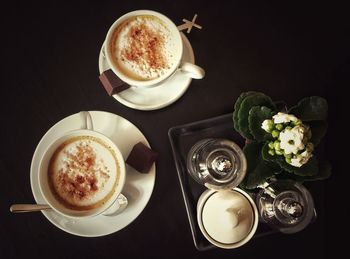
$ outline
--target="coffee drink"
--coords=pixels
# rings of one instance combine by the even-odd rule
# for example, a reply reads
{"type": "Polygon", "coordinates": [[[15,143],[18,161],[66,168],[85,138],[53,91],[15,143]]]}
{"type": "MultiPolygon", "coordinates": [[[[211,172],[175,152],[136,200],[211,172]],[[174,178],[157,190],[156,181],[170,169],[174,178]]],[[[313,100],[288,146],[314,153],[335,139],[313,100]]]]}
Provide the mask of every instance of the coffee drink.
{"type": "Polygon", "coordinates": [[[83,136],[78,136],[72,137],[62,143],[55,151],[49,162],[48,173],[48,179],[50,188],[55,197],[64,207],[75,210],[88,210],[100,207],[105,204],[108,200],[112,198],[120,177],[120,167],[116,155],[111,147],[99,138],[92,136],[83,136]]]}
{"type": "Polygon", "coordinates": [[[172,36],[171,31],[161,19],[153,15],[137,15],[127,19],[118,26],[114,30],[108,47],[112,57],[112,62],[124,76],[136,80],[145,81],[157,79],[173,70],[174,66],[178,66],[178,49],[176,46],[176,37],[172,36]]]}
{"type": "Polygon", "coordinates": [[[131,86],[140,87],[150,87],[162,86],[172,75],[179,74],[189,78],[200,79],[204,77],[205,71],[194,64],[182,60],[184,53],[184,37],[180,32],[176,25],[167,17],[160,13],[149,10],[137,10],[125,14],[117,19],[111,26],[107,33],[102,53],[107,65],[119,79],[131,86]]]}

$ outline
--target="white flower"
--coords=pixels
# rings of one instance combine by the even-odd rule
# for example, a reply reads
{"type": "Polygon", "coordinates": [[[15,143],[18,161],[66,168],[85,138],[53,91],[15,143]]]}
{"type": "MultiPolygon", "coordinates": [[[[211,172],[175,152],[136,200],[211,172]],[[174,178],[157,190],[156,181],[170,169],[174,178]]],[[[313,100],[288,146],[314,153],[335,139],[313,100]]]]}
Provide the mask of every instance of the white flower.
{"type": "Polygon", "coordinates": [[[273,116],[273,119],[275,124],[280,123],[287,123],[293,121],[298,121],[298,118],[293,115],[289,114],[287,114],[279,112],[278,114],[277,112],[277,114],[273,116]]]}
{"type": "Polygon", "coordinates": [[[313,156],[311,152],[307,150],[306,150],[300,154],[301,158],[301,162],[302,164],[306,164],[311,157],[313,156]]]}
{"type": "Polygon", "coordinates": [[[282,132],[281,132],[279,136],[280,138],[280,148],[283,149],[284,153],[286,154],[290,154],[292,153],[297,155],[298,151],[304,149],[305,145],[304,145],[303,141],[305,130],[306,129],[301,126],[295,126],[294,128],[290,129],[286,129],[282,132]]]}
{"type": "Polygon", "coordinates": [[[303,164],[302,165],[301,160],[297,157],[298,158],[293,158],[291,159],[291,163],[290,164],[295,167],[301,167],[303,164]]]}
{"type": "Polygon", "coordinates": [[[301,124],[303,125],[299,125],[292,128],[292,131],[298,132],[298,133],[303,135],[304,138],[305,134],[307,134],[308,129],[305,125],[301,124]]]}
{"type": "Polygon", "coordinates": [[[265,120],[264,120],[261,126],[261,128],[265,130],[267,132],[271,132],[271,131],[273,128],[273,124],[272,120],[267,120],[269,119],[265,120]]]}
{"type": "Polygon", "coordinates": [[[311,157],[313,156],[312,153],[307,150],[303,151],[305,152],[300,153],[302,154],[295,156],[297,157],[291,159],[291,165],[296,167],[300,167],[308,162],[311,157]]]}

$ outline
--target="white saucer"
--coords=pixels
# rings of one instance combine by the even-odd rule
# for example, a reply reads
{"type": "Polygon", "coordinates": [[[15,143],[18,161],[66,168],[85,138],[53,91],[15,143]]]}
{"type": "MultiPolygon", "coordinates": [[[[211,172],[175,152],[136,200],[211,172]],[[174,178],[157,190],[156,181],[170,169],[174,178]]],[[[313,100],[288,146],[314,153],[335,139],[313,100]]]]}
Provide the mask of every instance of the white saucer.
{"type": "MultiPolygon", "coordinates": [[[[113,97],[118,101],[124,105],[131,108],[141,110],[154,110],[162,108],[167,106],[173,103],[181,97],[186,91],[190,84],[192,79],[183,72],[179,70],[175,72],[175,74],[165,81],[165,82],[158,86],[150,88],[140,88],[132,87],[117,94],[114,94],[113,97]]],[[[181,60],[195,64],[195,62],[193,50],[190,43],[186,37],[183,33],[181,33],[184,45],[183,52],[183,56],[181,60]]],[[[100,74],[104,71],[110,68],[104,57],[102,53],[103,45],[102,46],[99,57],[99,70],[100,74]]]]}
{"type": "MultiPolygon", "coordinates": [[[[128,199],[128,206],[121,214],[113,216],[106,216],[100,215],[92,218],[77,220],[73,220],[62,216],[52,210],[42,212],[49,221],[59,228],[69,233],[80,236],[91,237],[101,236],[111,234],[124,228],[139,216],[147,204],[151,196],[155,181],[155,175],[156,169],[154,164],[148,174],[141,174],[126,164],[127,176],[123,193],[128,199]]],[[[138,128],[126,119],[117,115],[111,113],[99,111],[90,111],[93,120],[94,130],[103,133],[114,141],[126,159],[135,143],[141,142],[148,146],[150,146],[146,138],[138,128]]],[[[43,136],[36,149],[33,156],[31,166],[31,176],[30,174],[32,192],[37,203],[45,203],[40,191],[38,184],[38,168],[40,159],[46,147],[56,138],[68,131],[82,128],[84,123],[81,116],[77,113],[63,119],[50,128],[47,133],[43,136]]]]}

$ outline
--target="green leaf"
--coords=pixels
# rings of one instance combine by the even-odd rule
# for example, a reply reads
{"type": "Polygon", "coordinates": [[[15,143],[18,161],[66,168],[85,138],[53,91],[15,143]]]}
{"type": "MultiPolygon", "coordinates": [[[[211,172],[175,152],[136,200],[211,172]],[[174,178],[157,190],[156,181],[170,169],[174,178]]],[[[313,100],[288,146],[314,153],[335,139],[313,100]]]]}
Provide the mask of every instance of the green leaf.
{"type": "Polygon", "coordinates": [[[263,160],[261,155],[262,145],[256,142],[252,142],[244,146],[243,150],[247,159],[247,172],[246,176],[243,181],[240,185],[242,188],[249,189],[255,189],[260,185],[266,182],[266,180],[277,174],[280,170],[272,165],[268,162],[263,160]]]}
{"type": "Polygon", "coordinates": [[[254,138],[250,132],[248,118],[250,109],[255,106],[265,106],[272,109],[275,109],[274,103],[272,102],[271,98],[262,93],[256,93],[256,94],[248,96],[244,98],[241,104],[240,108],[238,112],[238,121],[240,132],[245,138],[253,140],[254,138]]]}
{"type": "Polygon", "coordinates": [[[250,133],[251,133],[255,140],[260,142],[272,139],[272,138],[271,134],[262,129],[261,126],[264,120],[269,119],[271,119],[274,114],[271,109],[264,106],[258,107],[260,106],[256,106],[252,108],[251,108],[249,112],[248,121],[250,133]]]}
{"type": "Polygon", "coordinates": [[[296,175],[303,176],[312,176],[317,174],[318,172],[318,160],[317,160],[314,155],[312,158],[311,157],[307,163],[300,167],[295,167],[286,162],[283,156],[279,156],[276,160],[276,162],[280,165],[282,169],[288,172],[292,173],[296,175]]]}
{"type": "Polygon", "coordinates": [[[318,167],[319,165],[319,170],[317,175],[304,177],[302,178],[306,181],[308,181],[323,180],[329,178],[331,174],[332,168],[331,163],[330,165],[329,161],[320,161],[318,167]]]}
{"type": "Polygon", "coordinates": [[[297,176],[297,175],[289,173],[289,172],[283,170],[280,174],[276,175],[276,178],[279,180],[292,180],[296,181],[300,183],[303,183],[304,182],[306,177],[297,176]]]}
{"type": "Polygon", "coordinates": [[[294,172],[294,174],[301,176],[314,176],[318,174],[319,172],[319,163],[316,157],[314,156],[310,158],[308,162],[299,168],[297,168],[294,172]]]}
{"type": "Polygon", "coordinates": [[[275,160],[274,161],[284,170],[290,173],[294,173],[297,168],[298,167],[295,167],[286,162],[284,156],[275,156],[275,160]]]}
{"type": "Polygon", "coordinates": [[[328,125],[327,121],[311,121],[306,123],[311,127],[311,130],[312,136],[310,141],[316,146],[317,146],[325,135],[327,131],[328,125]]]}
{"type": "Polygon", "coordinates": [[[312,176],[301,176],[293,174],[287,173],[289,172],[284,171],[280,174],[276,176],[276,178],[281,179],[291,179],[299,182],[310,181],[323,180],[328,178],[329,176],[330,178],[332,168],[330,163],[328,162],[330,161],[323,161],[318,164],[319,169],[317,174],[312,176]]]}
{"type": "Polygon", "coordinates": [[[287,113],[287,105],[285,101],[279,100],[281,101],[274,101],[274,104],[276,108],[276,110],[282,112],[287,113]]]}
{"type": "Polygon", "coordinates": [[[250,95],[252,95],[258,93],[253,91],[249,91],[247,92],[243,92],[237,99],[235,103],[234,108],[233,117],[234,127],[237,132],[240,132],[238,121],[238,112],[240,108],[240,106],[244,98],[250,95]]]}
{"type": "Polygon", "coordinates": [[[308,97],[301,100],[296,106],[292,107],[289,111],[289,113],[294,115],[303,121],[325,120],[326,120],[328,111],[328,105],[326,99],[316,96],[311,96],[313,97],[308,97]]]}
{"type": "Polygon", "coordinates": [[[244,145],[246,146],[243,147],[243,151],[246,157],[247,161],[247,167],[248,171],[252,171],[255,168],[259,161],[258,160],[261,154],[262,147],[263,145],[259,143],[255,142],[251,142],[244,145]]]}

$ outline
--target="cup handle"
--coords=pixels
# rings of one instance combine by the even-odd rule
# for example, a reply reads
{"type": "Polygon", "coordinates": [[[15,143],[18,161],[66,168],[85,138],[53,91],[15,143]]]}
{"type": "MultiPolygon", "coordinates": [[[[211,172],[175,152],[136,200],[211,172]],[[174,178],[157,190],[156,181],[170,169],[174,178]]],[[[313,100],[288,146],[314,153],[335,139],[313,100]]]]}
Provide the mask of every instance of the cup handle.
{"type": "Polygon", "coordinates": [[[102,215],[107,216],[114,216],[119,214],[123,211],[124,211],[128,204],[128,201],[126,197],[122,194],[120,194],[116,200],[107,210],[102,213],[102,215]]]}
{"type": "Polygon", "coordinates": [[[92,117],[90,113],[87,111],[82,111],[81,110],[80,115],[82,118],[83,122],[82,129],[93,130],[94,130],[93,127],[92,117]]]}
{"type": "Polygon", "coordinates": [[[189,75],[189,77],[193,78],[194,79],[202,79],[205,75],[205,70],[200,67],[194,64],[187,62],[182,62],[180,66],[180,70],[184,72],[189,75]]]}

